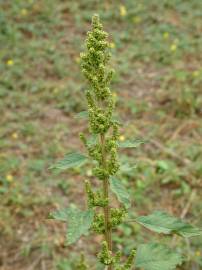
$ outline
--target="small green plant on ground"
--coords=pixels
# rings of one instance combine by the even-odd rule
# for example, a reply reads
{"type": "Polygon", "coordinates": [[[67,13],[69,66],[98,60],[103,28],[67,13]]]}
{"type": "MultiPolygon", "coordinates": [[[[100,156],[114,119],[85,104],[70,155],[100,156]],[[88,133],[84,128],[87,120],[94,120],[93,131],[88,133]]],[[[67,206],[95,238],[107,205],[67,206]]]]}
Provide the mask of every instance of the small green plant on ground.
{"type": "MultiPolygon", "coordinates": [[[[112,234],[122,222],[127,222],[127,216],[130,205],[130,199],[128,194],[121,181],[116,176],[120,166],[117,154],[118,147],[130,148],[137,147],[138,141],[129,141],[119,142],[119,129],[120,123],[114,118],[115,98],[110,89],[110,84],[114,71],[106,66],[110,58],[109,48],[110,46],[107,40],[108,34],[104,31],[97,15],[92,18],[92,30],[87,33],[86,46],[86,52],[81,54],[81,65],[83,73],[89,83],[89,87],[86,91],[86,97],[89,111],[80,113],[79,117],[87,117],[89,124],[90,139],[83,134],[79,135],[87,151],[88,155],[84,155],[77,152],[67,154],[64,159],[60,161],[52,167],[58,170],[64,170],[85,164],[90,159],[94,167],[93,174],[99,181],[101,187],[95,190],[91,183],[87,180],[85,182],[88,209],[84,211],[74,206],[53,212],[50,216],[55,219],[68,223],[67,243],[72,244],[78,240],[82,235],[86,235],[90,231],[104,236],[97,257],[107,270],[123,270],[134,269],[157,270],[170,270],[174,269],[183,262],[181,255],[162,244],[156,243],[146,243],[142,244],[137,247],[134,240],[134,248],[124,263],[121,257],[121,252],[113,247],[112,234]],[[110,190],[115,194],[120,204],[119,208],[113,207],[110,194],[110,190]]],[[[136,222],[142,225],[151,231],[163,234],[176,234],[183,237],[189,237],[199,235],[201,231],[187,223],[162,211],[157,211],[147,216],[141,216],[131,221],[136,222]]],[[[81,260],[77,266],[77,269],[92,269],[92,267],[87,266],[83,254],[81,260]]]]}

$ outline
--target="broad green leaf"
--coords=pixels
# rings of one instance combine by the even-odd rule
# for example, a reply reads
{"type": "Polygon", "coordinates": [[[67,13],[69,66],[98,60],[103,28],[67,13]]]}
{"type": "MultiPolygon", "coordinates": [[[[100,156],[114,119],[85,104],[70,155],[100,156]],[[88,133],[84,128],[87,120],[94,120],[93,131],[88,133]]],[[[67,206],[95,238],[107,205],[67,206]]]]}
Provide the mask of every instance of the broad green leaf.
{"type": "Polygon", "coordinates": [[[121,148],[135,148],[144,143],[144,141],[139,139],[137,139],[132,141],[130,140],[120,141],[118,142],[118,146],[121,148]]]}
{"type": "Polygon", "coordinates": [[[93,219],[94,215],[93,210],[82,211],[74,206],[72,207],[56,211],[50,214],[49,217],[58,220],[62,221],[67,222],[68,226],[67,233],[67,240],[68,244],[71,244],[75,242],[79,239],[81,235],[83,235],[87,234],[90,227],[93,221],[93,219]]]}
{"type": "Polygon", "coordinates": [[[184,237],[189,237],[196,236],[201,234],[201,231],[193,226],[185,222],[178,218],[174,217],[169,214],[165,212],[160,211],[156,211],[150,215],[146,216],[142,216],[137,218],[136,221],[147,228],[158,233],[170,234],[173,233],[180,235],[184,237]]]}
{"type": "Polygon", "coordinates": [[[85,155],[78,153],[70,153],[65,155],[64,159],[63,159],[59,161],[54,165],[50,168],[56,169],[60,171],[62,171],[71,168],[77,167],[82,165],[87,161],[87,157],[85,155]]]}
{"type": "Polygon", "coordinates": [[[94,214],[93,210],[82,211],[76,208],[70,208],[70,211],[68,217],[68,221],[67,240],[68,244],[71,244],[77,241],[80,237],[80,236],[85,235],[88,233],[89,228],[90,228],[93,221],[94,214]]]}
{"type": "Polygon", "coordinates": [[[60,259],[57,264],[57,268],[55,269],[60,270],[72,270],[72,262],[68,259],[60,259]]]}
{"type": "Polygon", "coordinates": [[[120,202],[127,208],[131,207],[130,206],[130,198],[129,194],[126,189],[121,182],[121,181],[113,177],[111,177],[110,180],[110,185],[111,189],[115,194],[120,202]]]}
{"type": "Polygon", "coordinates": [[[138,247],[136,257],[135,266],[142,269],[147,270],[171,270],[176,269],[176,266],[182,263],[182,259],[180,255],[167,247],[164,245],[159,244],[155,243],[150,243],[148,244],[143,244],[138,247]]]}
{"type": "Polygon", "coordinates": [[[169,163],[167,161],[163,160],[159,160],[155,163],[157,163],[157,168],[161,170],[163,172],[167,171],[172,168],[169,167],[171,167],[169,163]]]}
{"type": "Polygon", "coordinates": [[[120,165],[120,168],[119,168],[122,173],[126,173],[131,172],[136,169],[137,169],[137,166],[135,165],[131,165],[128,163],[124,163],[120,165]]]}
{"type": "Polygon", "coordinates": [[[77,113],[75,117],[78,119],[87,119],[88,117],[88,111],[82,111],[78,113],[77,113]]]}
{"type": "Polygon", "coordinates": [[[69,213],[70,213],[71,208],[67,208],[65,209],[57,210],[49,214],[49,218],[58,220],[67,222],[69,213]]]}

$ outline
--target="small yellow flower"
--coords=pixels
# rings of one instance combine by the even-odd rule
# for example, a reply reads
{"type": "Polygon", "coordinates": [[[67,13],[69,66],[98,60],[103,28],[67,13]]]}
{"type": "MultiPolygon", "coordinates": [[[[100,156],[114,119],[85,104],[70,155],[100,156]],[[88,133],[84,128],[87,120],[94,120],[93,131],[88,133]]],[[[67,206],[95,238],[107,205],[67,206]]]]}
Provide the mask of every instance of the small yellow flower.
{"type": "Polygon", "coordinates": [[[94,174],[92,174],[92,170],[90,168],[89,170],[87,170],[86,174],[89,178],[90,177],[94,174]]]}
{"type": "Polygon", "coordinates": [[[197,250],[195,253],[196,256],[199,257],[201,256],[201,254],[200,250],[197,250]]]}
{"type": "Polygon", "coordinates": [[[15,132],[14,133],[13,132],[11,136],[13,139],[17,139],[18,138],[18,134],[15,132]]]}
{"type": "Polygon", "coordinates": [[[53,91],[56,95],[59,91],[59,90],[56,86],[56,89],[55,87],[53,91]]]}
{"type": "Polygon", "coordinates": [[[75,57],[75,61],[76,63],[80,63],[81,59],[80,57],[75,57]]]}
{"type": "Polygon", "coordinates": [[[125,17],[127,15],[127,11],[125,6],[124,5],[120,5],[119,9],[120,15],[121,17],[125,17]]]}
{"type": "Polygon", "coordinates": [[[177,50],[177,45],[176,44],[172,44],[170,47],[170,49],[173,53],[174,52],[177,50]]]}
{"type": "Polygon", "coordinates": [[[8,59],[10,60],[7,60],[7,65],[9,66],[13,66],[14,65],[14,61],[12,59],[8,59]]]}
{"type": "Polygon", "coordinates": [[[120,135],[119,138],[120,141],[124,141],[125,140],[125,136],[124,135],[120,135]]]}
{"type": "Polygon", "coordinates": [[[137,16],[135,16],[133,17],[133,21],[135,24],[139,24],[141,21],[141,17],[137,16]]]}
{"type": "Polygon", "coordinates": [[[110,44],[109,42],[109,47],[111,48],[115,48],[116,44],[115,46],[115,43],[111,42],[110,44]]]}
{"type": "Polygon", "coordinates": [[[22,9],[21,11],[21,15],[24,16],[26,16],[28,13],[27,9],[22,9]]]}
{"type": "Polygon", "coordinates": [[[168,32],[164,32],[163,34],[163,38],[166,39],[170,38],[169,37],[169,33],[168,32]]]}
{"type": "Polygon", "coordinates": [[[192,75],[194,77],[198,77],[200,74],[201,73],[197,70],[193,72],[192,75]]]}
{"type": "Polygon", "coordinates": [[[116,92],[112,92],[112,96],[116,98],[117,96],[116,92]]]}
{"type": "Polygon", "coordinates": [[[6,180],[9,182],[12,182],[13,180],[13,176],[9,174],[6,176],[6,180]]]}

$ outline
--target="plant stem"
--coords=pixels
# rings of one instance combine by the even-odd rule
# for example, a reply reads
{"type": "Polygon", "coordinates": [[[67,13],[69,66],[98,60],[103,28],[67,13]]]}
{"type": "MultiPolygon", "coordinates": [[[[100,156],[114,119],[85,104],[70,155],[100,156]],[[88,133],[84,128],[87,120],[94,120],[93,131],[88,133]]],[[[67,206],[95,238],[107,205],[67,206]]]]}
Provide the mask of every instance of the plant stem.
{"type": "MultiPolygon", "coordinates": [[[[112,253],[112,232],[110,226],[110,216],[111,216],[109,203],[108,201],[108,205],[104,207],[104,214],[105,232],[105,237],[108,247],[108,248],[112,253]]],[[[105,169],[106,167],[106,160],[105,143],[105,135],[101,133],[100,137],[102,153],[102,164],[105,169]]],[[[103,191],[104,197],[108,199],[109,202],[109,182],[108,178],[107,178],[103,180],[103,191]]],[[[112,265],[108,265],[108,270],[112,270],[112,265]]]]}

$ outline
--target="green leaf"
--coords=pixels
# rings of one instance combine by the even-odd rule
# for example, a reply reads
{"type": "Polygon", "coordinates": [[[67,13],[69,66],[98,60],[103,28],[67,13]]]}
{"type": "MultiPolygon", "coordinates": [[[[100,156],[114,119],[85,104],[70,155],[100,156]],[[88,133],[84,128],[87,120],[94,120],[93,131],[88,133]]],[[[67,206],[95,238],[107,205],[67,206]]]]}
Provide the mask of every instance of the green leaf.
{"type": "Polygon", "coordinates": [[[151,243],[147,244],[143,244],[139,246],[137,250],[136,259],[135,263],[136,267],[146,270],[171,270],[176,269],[176,266],[182,263],[182,260],[181,255],[173,251],[164,245],[159,244],[155,243],[151,243]]]}
{"type": "Polygon", "coordinates": [[[78,119],[87,119],[88,117],[88,111],[82,111],[78,113],[77,113],[75,117],[78,119]]]}
{"type": "Polygon", "coordinates": [[[146,216],[142,216],[137,218],[136,221],[147,228],[158,233],[170,234],[173,233],[180,235],[184,237],[189,237],[196,236],[201,234],[201,230],[187,223],[178,218],[174,217],[169,214],[165,212],[160,211],[156,211],[150,215],[146,216]]]}
{"type": "Polygon", "coordinates": [[[61,160],[56,163],[55,165],[51,166],[51,168],[56,169],[60,171],[62,171],[71,168],[78,167],[82,165],[87,161],[87,157],[85,155],[78,153],[70,153],[65,155],[64,159],[61,160]]]}
{"type": "Polygon", "coordinates": [[[140,145],[144,143],[145,141],[138,139],[132,141],[131,140],[127,140],[118,142],[118,146],[121,148],[136,148],[140,145]]]}
{"type": "Polygon", "coordinates": [[[94,214],[93,210],[82,211],[76,208],[69,208],[71,209],[68,216],[68,223],[67,240],[68,244],[71,244],[77,241],[80,237],[80,236],[85,235],[88,233],[89,228],[90,228],[93,221],[94,214]]]}
{"type": "Polygon", "coordinates": [[[126,189],[121,182],[121,181],[113,177],[111,177],[110,180],[110,185],[111,189],[115,194],[120,202],[127,208],[131,207],[130,206],[130,197],[126,189]]]}
{"type": "Polygon", "coordinates": [[[57,270],[72,270],[72,264],[70,260],[68,259],[60,259],[57,264],[57,270]]]}
{"type": "Polygon", "coordinates": [[[67,209],[63,209],[55,211],[49,214],[49,218],[52,219],[54,219],[67,222],[69,213],[70,213],[70,208],[65,208],[67,209]]]}
{"type": "Polygon", "coordinates": [[[155,163],[157,163],[157,168],[161,170],[163,172],[168,171],[169,170],[171,166],[170,165],[167,161],[163,160],[159,160],[155,163]]]}
{"type": "Polygon", "coordinates": [[[136,168],[137,170],[137,165],[131,165],[128,163],[123,163],[122,165],[121,163],[119,170],[120,168],[121,173],[128,173],[134,171],[136,168]]]}
{"type": "Polygon", "coordinates": [[[69,244],[71,244],[75,242],[79,239],[81,235],[83,235],[87,234],[90,227],[93,221],[94,214],[93,210],[82,211],[74,206],[72,206],[72,207],[56,211],[50,214],[49,217],[58,220],[63,221],[68,223],[67,238],[68,245],[69,244]]]}

